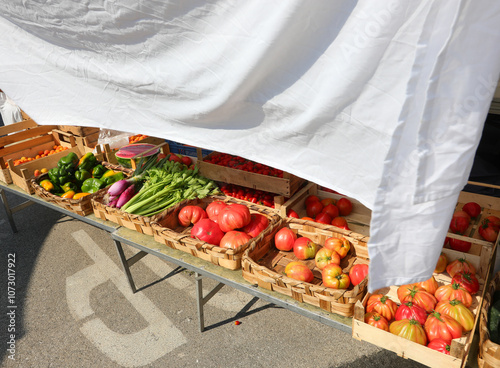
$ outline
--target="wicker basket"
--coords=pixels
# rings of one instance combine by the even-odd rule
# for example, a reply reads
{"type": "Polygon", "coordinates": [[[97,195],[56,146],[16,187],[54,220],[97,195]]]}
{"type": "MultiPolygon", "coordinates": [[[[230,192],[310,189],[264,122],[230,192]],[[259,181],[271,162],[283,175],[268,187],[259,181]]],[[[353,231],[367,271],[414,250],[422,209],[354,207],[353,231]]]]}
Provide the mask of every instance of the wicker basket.
{"type": "Polygon", "coordinates": [[[274,234],[283,227],[289,227],[298,235],[307,237],[317,244],[323,244],[328,237],[347,238],[351,243],[351,248],[348,255],[340,262],[344,272],[348,272],[354,264],[363,263],[368,264],[367,237],[348,230],[340,229],[336,227],[293,218],[289,218],[274,225],[271,234],[267,237],[267,241],[252,244],[244,253],[242,262],[243,276],[247,281],[269,290],[275,291],[291,297],[300,302],[304,302],[321,308],[326,311],[348,317],[353,315],[355,302],[361,300],[367,291],[367,278],[355,287],[351,285],[348,289],[340,290],[329,288],[322,285],[321,271],[315,265],[314,259],[302,261],[313,270],[314,280],[310,283],[298,281],[284,275],[284,269],[289,262],[298,260],[292,252],[286,252],[277,250],[274,245],[274,234]]]}
{"type": "Polygon", "coordinates": [[[174,249],[180,250],[219,266],[233,270],[240,269],[243,252],[250,246],[264,241],[268,242],[272,228],[278,223],[282,221],[279,215],[272,209],[262,206],[224,196],[212,196],[201,199],[196,199],[182,202],[155,217],[152,223],[153,233],[155,240],[168,246],[174,249]],[[244,245],[237,249],[227,249],[198,240],[190,237],[191,226],[186,228],[180,226],[177,219],[179,212],[184,206],[191,205],[198,205],[205,208],[214,201],[222,201],[229,204],[236,203],[243,204],[248,207],[251,213],[257,213],[266,216],[269,221],[268,227],[257,236],[244,245]]]}
{"type": "Polygon", "coordinates": [[[101,219],[113,222],[130,229],[146,235],[153,235],[151,223],[153,217],[147,217],[128,213],[120,209],[108,206],[105,202],[106,189],[100,189],[91,199],[93,209],[95,216],[101,219]]]}
{"type": "MultiPolygon", "coordinates": [[[[55,204],[65,209],[82,216],[86,216],[92,213],[93,211],[91,200],[98,192],[92,194],[78,199],[70,199],[62,198],[43,189],[39,184],[43,180],[48,178],[48,172],[35,178],[31,179],[31,185],[38,196],[47,201],[55,204]]],[[[132,175],[132,170],[126,169],[121,166],[112,164],[105,162],[100,163],[107,168],[116,171],[122,171],[127,176],[132,175]]]]}
{"type": "Polygon", "coordinates": [[[500,367],[500,345],[491,341],[489,333],[488,324],[489,311],[493,297],[496,291],[500,290],[500,272],[498,272],[490,283],[486,291],[486,292],[480,314],[479,331],[480,337],[478,357],[478,366],[481,368],[487,368],[500,367]]]}

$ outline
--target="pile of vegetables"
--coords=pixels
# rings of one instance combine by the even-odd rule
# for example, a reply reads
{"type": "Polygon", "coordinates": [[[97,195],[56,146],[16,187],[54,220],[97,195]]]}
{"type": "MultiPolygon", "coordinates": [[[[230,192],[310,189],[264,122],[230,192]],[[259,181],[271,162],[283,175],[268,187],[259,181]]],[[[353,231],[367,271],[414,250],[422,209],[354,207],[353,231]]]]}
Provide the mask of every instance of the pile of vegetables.
{"type": "Polygon", "coordinates": [[[159,161],[154,157],[150,157],[144,162],[140,162],[132,177],[118,181],[109,188],[103,202],[109,206],[118,208],[127,213],[149,217],[154,215],[182,201],[198,198],[203,198],[209,195],[219,194],[219,190],[215,182],[199,175],[198,168],[190,169],[181,163],[170,160],[166,157],[159,161]]]}
{"type": "Polygon", "coordinates": [[[58,161],[57,166],[48,170],[48,179],[41,180],[39,184],[40,186],[51,193],[67,199],[78,199],[95,192],[125,178],[123,172],[108,169],[98,162],[93,153],[87,153],[80,158],[74,152],[70,152],[69,154],[63,157],[58,161]]]}

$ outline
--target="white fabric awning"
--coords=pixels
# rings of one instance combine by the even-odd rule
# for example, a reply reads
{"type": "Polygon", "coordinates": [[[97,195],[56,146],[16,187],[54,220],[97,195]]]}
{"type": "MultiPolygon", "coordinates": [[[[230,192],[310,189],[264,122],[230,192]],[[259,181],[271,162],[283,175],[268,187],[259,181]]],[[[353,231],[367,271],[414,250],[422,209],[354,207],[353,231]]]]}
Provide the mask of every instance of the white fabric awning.
{"type": "Polygon", "coordinates": [[[484,1],[429,0],[417,1],[230,1],[154,1],[20,1],[5,2],[0,17],[0,87],[40,124],[93,126],[150,135],[238,155],[279,168],[355,198],[373,210],[370,243],[370,289],[429,279],[438,258],[459,192],[465,186],[500,70],[500,3],[484,1]]]}

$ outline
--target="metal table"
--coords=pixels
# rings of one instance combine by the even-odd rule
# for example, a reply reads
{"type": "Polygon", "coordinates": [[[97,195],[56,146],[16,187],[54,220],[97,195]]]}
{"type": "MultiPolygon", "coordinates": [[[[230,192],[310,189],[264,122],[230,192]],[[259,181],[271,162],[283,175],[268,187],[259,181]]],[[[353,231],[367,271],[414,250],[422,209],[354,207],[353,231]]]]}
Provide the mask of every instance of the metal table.
{"type": "Polygon", "coordinates": [[[146,255],[151,254],[185,269],[192,271],[196,274],[197,302],[200,332],[204,330],[204,305],[225,285],[229,286],[271,303],[345,332],[352,333],[352,318],[345,317],[324,311],[320,308],[304,303],[300,303],[290,297],[255,286],[249,283],[243,278],[241,270],[232,271],[216,265],[181,251],[170,248],[154,240],[152,236],[145,235],[121,226],[115,223],[99,219],[93,214],[83,217],[47,201],[35,195],[31,195],[14,185],[0,182],[0,197],[4,205],[12,231],[18,232],[12,215],[34,203],[37,203],[106,231],[110,233],[115,245],[126,276],[133,292],[137,292],[130,268],[146,255]],[[26,199],[26,201],[14,207],[10,206],[5,195],[5,190],[26,199]],[[214,280],[219,283],[207,295],[203,295],[202,282],[204,276],[214,280]],[[122,244],[126,244],[138,250],[135,255],[127,259],[124,253],[122,244]]]}

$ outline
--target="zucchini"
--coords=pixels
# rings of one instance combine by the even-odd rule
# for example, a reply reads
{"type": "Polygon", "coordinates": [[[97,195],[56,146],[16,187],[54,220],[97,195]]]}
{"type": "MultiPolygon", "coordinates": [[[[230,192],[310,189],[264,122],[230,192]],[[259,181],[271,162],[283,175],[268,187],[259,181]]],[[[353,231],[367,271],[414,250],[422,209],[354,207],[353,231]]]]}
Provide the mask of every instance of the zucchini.
{"type": "Polygon", "coordinates": [[[500,300],[497,300],[496,302],[491,305],[489,313],[488,323],[488,327],[490,334],[490,340],[495,343],[499,344],[500,342],[500,333],[499,329],[500,319],[500,300]]]}

